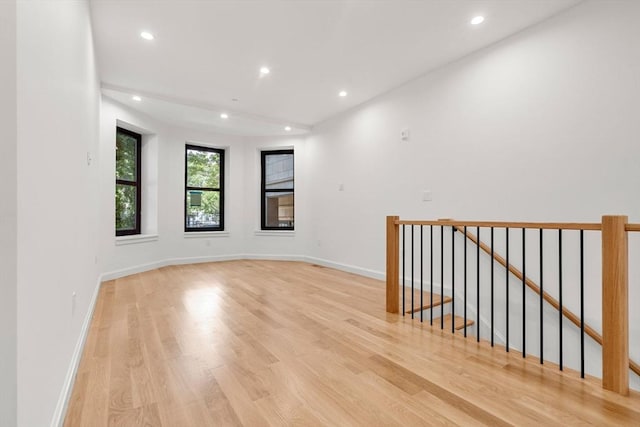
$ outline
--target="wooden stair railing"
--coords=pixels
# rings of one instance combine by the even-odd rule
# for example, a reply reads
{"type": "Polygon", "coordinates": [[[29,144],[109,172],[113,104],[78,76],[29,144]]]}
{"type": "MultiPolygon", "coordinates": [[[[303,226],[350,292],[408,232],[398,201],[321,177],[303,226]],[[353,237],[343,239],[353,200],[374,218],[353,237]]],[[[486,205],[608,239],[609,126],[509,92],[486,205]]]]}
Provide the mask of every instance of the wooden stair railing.
{"type": "MultiPolygon", "coordinates": [[[[512,274],[521,281],[525,280],[526,286],[539,296],[541,291],[539,286],[529,278],[524,278],[521,271],[511,264],[507,265],[506,260],[494,250],[493,255],[493,259],[505,268],[508,268],[511,274],[512,274]]],[[[585,323],[584,327],[585,333],[600,345],[603,345],[603,337],[594,329],[585,323]]],[[[491,256],[491,250],[488,245],[478,240],[476,236],[471,232],[467,231],[466,237],[475,244],[479,244],[482,251],[491,256]]],[[[575,326],[580,327],[580,318],[570,310],[563,306],[562,311],[564,317],[571,321],[575,326]]],[[[542,295],[544,300],[557,310],[560,310],[560,303],[545,291],[542,295]]],[[[629,369],[640,376],[640,365],[632,360],[629,360],[629,369]]],[[[464,235],[464,228],[459,226],[455,226],[456,230],[464,235]]]]}
{"type": "MultiPolygon", "coordinates": [[[[433,221],[412,221],[402,220],[397,216],[387,216],[387,272],[386,276],[387,292],[386,306],[389,313],[399,313],[400,298],[399,279],[400,225],[422,225],[451,227],[463,234],[497,262],[522,281],[540,296],[540,287],[522,273],[471,233],[464,233],[464,227],[480,227],[571,230],[593,230],[602,232],[602,336],[589,326],[584,325],[584,332],[602,346],[603,377],[602,382],[603,388],[625,395],[629,395],[629,369],[640,376],[640,365],[629,359],[628,310],[628,247],[627,232],[640,231],[640,224],[629,224],[626,216],[602,216],[602,223],[547,223],[439,220],[433,221]]],[[[578,326],[582,325],[580,318],[562,306],[562,315],[578,326]]],[[[561,310],[560,303],[544,291],[542,298],[557,310],[561,310]]],[[[464,327],[464,320],[460,328],[457,317],[453,312],[447,320],[456,322],[456,330],[464,327]]],[[[427,308],[416,308],[412,305],[410,314],[427,308]]],[[[443,299],[438,305],[449,302],[443,299]]]]}

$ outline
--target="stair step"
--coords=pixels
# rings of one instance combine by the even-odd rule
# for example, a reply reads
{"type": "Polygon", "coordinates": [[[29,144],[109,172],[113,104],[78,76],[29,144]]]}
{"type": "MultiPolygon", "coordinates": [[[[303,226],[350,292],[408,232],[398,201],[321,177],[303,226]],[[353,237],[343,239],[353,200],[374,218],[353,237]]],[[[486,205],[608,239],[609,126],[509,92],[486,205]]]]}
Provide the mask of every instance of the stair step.
{"type": "MultiPolygon", "coordinates": [[[[454,324],[454,330],[463,330],[465,326],[464,317],[455,315],[453,320],[454,324]]],[[[444,316],[444,330],[451,330],[452,318],[452,314],[448,314],[444,316]]],[[[467,319],[466,326],[469,327],[473,325],[474,321],[468,318],[467,319]]],[[[434,318],[433,323],[435,325],[440,325],[440,317],[434,318]]]]}
{"type": "MultiPolygon", "coordinates": [[[[421,308],[420,303],[420,289],[414,289],[413,294],[413,308],[411,308],[411,288],[407,289],[405,287],[405,307],[408,306],[409,308],[406,313],[413,313],[429,309],[433,306],[434,307],[451,302],[451,297],[445,296],[443,300],[441,295],[433,293],[433,305],[431,305],[431,293],[424,291],[422,293],[423,297],[423,304],[421,308]]],[[[402,302],[402,290],[400,297],[402,302]]]]}

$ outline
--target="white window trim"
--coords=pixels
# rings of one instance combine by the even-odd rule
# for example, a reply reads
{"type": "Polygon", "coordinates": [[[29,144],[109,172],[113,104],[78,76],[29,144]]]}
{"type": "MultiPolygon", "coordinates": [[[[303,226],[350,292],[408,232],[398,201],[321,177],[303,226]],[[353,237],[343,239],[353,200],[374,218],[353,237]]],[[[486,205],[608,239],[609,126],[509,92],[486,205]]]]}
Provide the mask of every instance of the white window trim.
{"type": "Polygon", "coordinates": [[[268,236],[289,237],[295,237],[295,230],[280,230],[282,231],[276,230],[256,230],[254,233],[255,236],[268,236]]]}
{"type": "Polygon", "coordinates": [[[195,231],[191,231],[189,232],[184,232],[184,238],[201,238],[224,237],[230,237],[230,231],[209,231],[205,232],[195,231]]]}
{"type": "Polygon", "coordinates": [[[132,235],[120,236],[116,237],[115,242],[116,246],[135,244],[151,242],[159,240],[158,234],[141,234],[137,235],[132,235]]]}

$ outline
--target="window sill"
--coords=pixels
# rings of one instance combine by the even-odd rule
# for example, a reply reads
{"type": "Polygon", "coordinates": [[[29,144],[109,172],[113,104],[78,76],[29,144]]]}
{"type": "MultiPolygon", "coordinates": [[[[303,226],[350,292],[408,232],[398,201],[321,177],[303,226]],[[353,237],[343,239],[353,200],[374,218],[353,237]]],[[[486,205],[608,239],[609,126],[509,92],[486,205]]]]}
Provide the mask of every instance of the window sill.
{"type": "Polygon", "coordinates": [[[120,236],[116,237],[115,244],[117,246],[133,244],[144,243],[156,241],[160,238],[157,234],[139,234],[141,235],[120,236]]]}
{"type": "Polygon", "coordinates": [[[228,231],[212,231],[204,232],[192,231],[190,232],[184,232],[184,237],[187,238],[202,238],[223,237],[230,237],[230,232],[228,231]]]}
{"type": "Polygon", "coordinates": [[[268,236],[289,237],[295,237],[295,230],[258,230],[254,232],[255,237],[256,236],[268,236]]]}

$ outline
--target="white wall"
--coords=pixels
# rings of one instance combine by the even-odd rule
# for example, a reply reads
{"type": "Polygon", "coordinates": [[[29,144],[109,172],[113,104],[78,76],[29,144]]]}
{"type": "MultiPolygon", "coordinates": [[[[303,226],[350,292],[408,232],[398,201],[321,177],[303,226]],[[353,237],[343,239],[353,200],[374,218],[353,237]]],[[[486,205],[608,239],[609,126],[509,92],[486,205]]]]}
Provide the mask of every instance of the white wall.
{"type": "Polygon", "coordinates": [[[88,3],[84,1],[65,1],[61,2],[17,2],[17,175],[18,245],[17,249],[18,395],[18,426],[45,426],[52,420],[61,391],[70,380],[68,371],[86,314],[97,285],[98,273],[94,258],[97,253],[98,171],[96,164],[87,165],[87,153],[97,154],[99,118],[99,89],[95,63],[88,3]]]}
{"type": "Polygon", "coordinates": [[[327,241],[312,253],[380,270],[384,270],[383,216],[396,213],[403,217],[428,218],[448,217],[480,219],[597,221],[603,213],[628,213],[632,220],[640,220],[640,203],[635,195],[640,171],[635,165],[640,148],[636,140],[640,132],[638,72],[640,65],[638,42],[640,30],[632,18],[640,6],[637,2],[594,2],[583,5],[490,48],[448,66],[347,113],[315,127],[307,148],[312,159],[314,203],[316,237],[327,241]],[[400,129],[407,127],[411,130],[410,142],[400,142],[400,129]],[[433,202],[421,202],[422,190],[432,190],[433,202]],[[362,242],[359,251],[343,243],[347,241],[362,242]],[[338,192],[338,183],[344,183],[345,192],[338,192]],[[330,204],[334,209],[320,209],[330,204]]]}
{"type": "MultiPolygon", "coordinates": [[[[384,216],[397,214],[406,219],[448,218],[485,220],[576,221],[597,222],[603,214],[627,214],[632,221],[640,222],[639,182],[640,134],[640,29],[635,18],[640,15],[640,2],[603,2],[591,1],[434,72],[315,127],[307,143],[311,181],[310,221],[314,226],[309,255],[382,273],[385,269],[384,216]],[[410,128],[410,141],[400,142],[400,129],[410,128]],[[432,190],[433,202],[422,202],[422,190],[432,190]],[[344,184],[344,191],[338,191],[339,184],[344,184]]],[[[640,312],[631,310],[631,355],[640,360],[640,312]]],[[[600,313],[599,289],[586,301],[586,311],[600,313]]],[[[640,299],[640,275],[637,271],[631,282],[630,301],[640,299]]],[[[592,257],[590,263],[597,264],[600,260],[592,257]]]]}
{"type": "Polygon", "coordinates": [[[294,258],[307,255],[308,239],[312,225],[309,220],[308,204],[311,195],[308,190],[311,178],[308,173],[308,163],[313,160],[308,158],[304,137],[266,137],[264,138],[246,138],[244,145],[245,167],[243,173],[245,185],[243,189],[245,246],[244,251],[247,255],[259,257],[282,256],[294,258]],[[294,148],[295,232],[291,233],[276,231],[260,232],[261,192],[261,151],[283,149],[294,148]]]}
{"type": "Polygon", "coordinates": [[[16,371],[17,331],[16,303],[17,261],[16,257],[17,231],[17,209],[16,205],[17,191],[17,176],[16,159],[17,153],[16,114],[16,1],[0,1],[0,85],[0,127],[3,131],[3,140],[0,144],[0,217],[0,279],[0,425],[12,426],[16,424],[17,375],[16,371]]]}
{"type": "MultiPolygon", "coordinates": [[[[296,233],[269,233],[265,235],[255,234],[259,230],[260,200],[260,163],[259,150],[294,146],[296,165],[296,189],[305,194],[305,152],[303,138],[247,138],[221,135],[181,128],[157,121],[103,96],[101,115],[101,129],[100,164],[101,184],[100,265],[107,279],[176,262],[194,262],[245,257],[274,257],[295,258],[304,255],[305,232],[308,228],[304,206],[305,196],[296,200],[296,233]],[[114,237],[115,209],[115,134],[117,124],[129,127],[144,134],[143,143],[148,139],[153,155],[143,154],[143,169],[157,169],[156,181],[143,182],[143,198],[155,192],[152,219],[158,226],[148,233],[157,234],[157,240],[123,245],[114,237]],[[225,148],[226,165],[225,196],[225,233],[184,233],[184,152],[186,143],[225,148]]],[[[143,234],[146,221],[150,221],[148,208],[143,204],[143,234]]]]}

